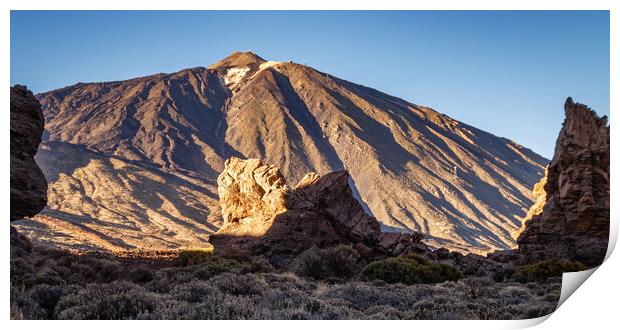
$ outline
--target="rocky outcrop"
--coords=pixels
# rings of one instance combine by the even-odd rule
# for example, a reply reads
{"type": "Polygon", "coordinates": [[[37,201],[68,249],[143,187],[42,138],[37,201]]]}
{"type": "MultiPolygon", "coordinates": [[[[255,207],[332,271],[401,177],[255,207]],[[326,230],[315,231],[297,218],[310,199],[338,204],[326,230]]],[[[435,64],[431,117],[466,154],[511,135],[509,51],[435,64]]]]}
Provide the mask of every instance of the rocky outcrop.
{"type": "Polygon", "coordinates": [[[367,214],[355,198],[349,185],[349,175],[347,171],[339,171],[320,176],[314,173],[307,174],[294,188],[290,188],[278,168],[272,165],[264,165],[257,159],[243,160],[233,157],[226,161],[225,169],[218,178],[218,190],[224,223],[222,227],[211,239],[216,248],[216,252],[238,248],[251,253],[259,253],[273,256],[273,261],[284,266],[293,257],[314,246],[321,247],[343,244],[351,244],[364,256],[370,257],[376,254],[398,255],[419,251],[427,252],[428,248],[420,242],[421,234],[381,233],[379,222],[373,217],[367,214]]]}
{"type": "Polygon", "coordinates": [[[555,154],[547,170],[546,175],[535,188],[538,201],[530,211],[518,238],[519,254],[529,261],[551,258],[566,258],[579,261],[594,267],[602,262],[606,253],[608,243],[610,219],[610,144],[609,136],[610,130],[605,116],[600,117],[585,105],[573,102],[569,97],[565,104],[566,118],[556,143],[555,154]]]}
{"type": "Polygon", "coordinates": [[[224,223],[219,232],[234,232],[239,233],[242,229],[244,235],[263,235],[270,226],[269,220],[276,214],[286,210],[284,197],[289,190],[283,177],[278,168],[272,165],[264,165],[257,159],[242,161],[237,158],[232,158],[226,161],[226,168],[218,178],[218,190],[224,223]]]}
{"type": "Polygon", "coordinates": [[[47,202],[47,183],[41,170],[35,162],[34,157],[40,144],[44,126],[44,119],[39,102],[25,86],[16,85],[10,89],[10,181],[10,217],[11,221],[35,215],[44,208],[47,202]]]}

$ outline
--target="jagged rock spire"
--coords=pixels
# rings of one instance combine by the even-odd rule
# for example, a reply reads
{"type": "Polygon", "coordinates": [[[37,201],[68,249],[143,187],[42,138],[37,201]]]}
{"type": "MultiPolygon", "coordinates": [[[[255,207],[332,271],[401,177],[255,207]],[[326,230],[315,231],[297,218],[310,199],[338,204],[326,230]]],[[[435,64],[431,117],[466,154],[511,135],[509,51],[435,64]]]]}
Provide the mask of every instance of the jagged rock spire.
{"type": "Polygon", "coordinates": [[[566,118],[557,140],[554,156],[547,170],[546,175],[537,186],[536,194],[541,197],[529,212],[518,240],[520,253],[531,261],[549,258],[566,258],[583,262],[591,266],[597,265],[602,262],[606,252],[608,243],[610,216],[610,187],[609,182],[610,166],[609,127],[605,116],[600,117],[592,110],[585,105],[575,102],[569,97],[565,103],[566,118]],[[543,186],[545,191],[540,191],[543,186]]]}

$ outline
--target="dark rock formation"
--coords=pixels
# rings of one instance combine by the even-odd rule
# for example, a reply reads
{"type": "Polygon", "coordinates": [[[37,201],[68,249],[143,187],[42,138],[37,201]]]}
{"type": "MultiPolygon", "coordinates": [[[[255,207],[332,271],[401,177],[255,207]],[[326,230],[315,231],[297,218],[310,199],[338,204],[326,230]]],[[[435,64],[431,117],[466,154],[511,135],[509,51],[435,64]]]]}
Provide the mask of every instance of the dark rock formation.
{"type": "Polygon", "coordinates": [[[17,220],[21,218],[33,216],[43,209],[47,202],[47,183],[41,170],[35,162],[34,157],[40,144],[44,126],[44,119],[39,102],[25,86],[16,85],[10,89],[10,176],[10,221],[17,220]]]}
{"type": "Polygon", "coordinates": [[[322,247],[340,244],[352,244],[362,256],[371,257],[376,254],[397,255],[415,252],[429,252],[428,248],[420,242],[421,235],[394,233],[381,233],[379,222],[373,217],[367,214],[355,198],[348,183],[349,175],[347,171],[339,171],[320,176],[314,173],[307,174],[294,189],[290,188],[278,168],[272,165],[264,165],[257,159],[242,160],[234,157],[226,161],[226,167],[218,179],[218,190],[225,225],[210,239],[216,248],[216,253],[236,248],[253,253],[266,254],[276,264],[285,265],[294,257],[313,246],[322,247]]]}
{"type": "Polygon", "coordinates": [[[583,104],[575,103],[569,97],[565,104],[566,118],[556,143],[555,153],[545,176],[537,186],[537,203],[532,207],[521,234],[518,238],[519,252],[528,262],[549,258],[565,258],[582,262],[590,266],[599,265],[603,260],[607,250],[610,220],[610,150],[609,129],[606,116],[598,117],[596,113],[583,104]]]}

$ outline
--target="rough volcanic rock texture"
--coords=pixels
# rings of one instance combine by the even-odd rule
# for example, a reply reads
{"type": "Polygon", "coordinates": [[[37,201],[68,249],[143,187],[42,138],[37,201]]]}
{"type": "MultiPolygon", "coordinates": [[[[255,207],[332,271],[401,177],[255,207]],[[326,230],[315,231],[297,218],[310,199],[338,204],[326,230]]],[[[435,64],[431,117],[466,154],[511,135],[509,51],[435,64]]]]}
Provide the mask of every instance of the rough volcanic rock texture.
{"type": "Polygon", "coordinates": [[[531,260],[543,259],[552,257],[567,258],[580,261],[592,266],[600,264],[605,256],[608,243],[610,219],[610,144],[609,136],[610,130],[605,116],[600,117],[585,105],[573,102],[569,97],[565,104],[566,118],[557,140],[554,157],[547,170],[547,174],[537,186],[539,200],[532,208],[530,218],[526,220],[523,231],[518,238],[519,252],[531,260]],[[544,191],[539,190],[544,185],[544,191]]]}
{"type": "MultiPolygon", "coordinates": [[[[542,176],[546,159],[510,140],[492,135],[430,109],[330,75],[296,63],[267,61],[249,52],[238,52],[207,68],[200,67],[117,82],[82,83],[38,95],[48,124],[48,153],[37,158],[52,185],[60,188],[50,190],[50,200],[59,201],[71,196],[85,196],[87,208],[75,200],[51,205],[43,214],[68,225],[48,242],[62,244],[61,237],[74,236],[76,245],[87,229],[93,234],[123,240],[123,229],[152,228],[144,231],[147,237],[167,248],[180,237],[172,226],[219,226],[219,208],[217,200],[217,177],[224,168],[224,161],[232,156],[258,159],[278,167],[288,182],[298,182],[309,172],[324,174],[341,170],[348,170],[352,192],[368,213],[380,219],[384,231],[418,231],[424,234],[426,243],[461,251],[484,252],[516,246],[512,236],[521,226],[521,219],[532,202],[530,189],[542,176]],[[155,195],[160,190],[148,190],[149,202],[135,203],[143,197],[141,184],[131,170],[136,168],[159,177],[167,198],[160,203],[155,195]],[[106,164],[122,162],[131,166],[99,166],[65,157],[66,163],[56,162],[59,148],[91,151],[106,164]],[[189,205],[184,199],[171,198],[188,180],[212,193],[197,195],[189,205]],[[113,197],[116,189],[121,189],[131,207],[119,208],[113,197]],[[102,198],[97,186],[106,186],[110,191],[102,198]],[[207,206],[199,215],[195,212],[199,203],[207,206]],[[159,212],[162,202],[168,212],[159,212]],[[153,229],[160,227],[165,237],[153,229]],[[149,214],[158,214],[156,222],[149,214]]],[[[27,225],[37,237],[35,222],[27,225]]],[[[91,239],[83,239],[84,244],[91,245],[91,239]]]]}
{"type": "MultiPolygon", "coordinates": [[[[244,219],[270,217],[279,212],[285,210],[284,195],[289,191],[284,178],[277,167],[270,165],[263,165],[257,158],[244,161],[234,157],[226,161],[226,166],[223,172],[218,178],[218,193],[225,227],[237,224],[244,219]]],[[[253,234],[261,235],[265,232],[254,232],[253,234]]]]}
{"type": "Polygon", "coordinates": [[[415,249],[427,250],[423,244],[418,243],[420,238],[410,234],[388,233],[381,233],[379,222],[373,217],[365,213],[364,209],[354,197],[349,185],[349,176],[347,171],[339,171],[320,176],[314,173],[307,174],[293,189],[289,187],[279,169],[272,165],[264,165],[257,159],[243,160],[233,157],[226,161],[226,167],[218,179],[218,188],[222,213],[225,221],[222,227],[211,239],[217,251],[225,252],[237,248],[246,252],[265,254],[279,265],[285,265],[293,257],[314,246],[322,247],[340,244],[352,244],[363,254],[379,254],[396,255],[411,252],[415,249]]]}
{"type": "Polygon", "coordinates": [[[44,119],[40,104],[34,96],[25,86],[16,85],[10,89],[10,194],[10,221],[33,216],[43,209],[47,201],[47,182],[41,170],[34,159],[38,147],[41,142],[41,138],[44,128],[44,119]]]}

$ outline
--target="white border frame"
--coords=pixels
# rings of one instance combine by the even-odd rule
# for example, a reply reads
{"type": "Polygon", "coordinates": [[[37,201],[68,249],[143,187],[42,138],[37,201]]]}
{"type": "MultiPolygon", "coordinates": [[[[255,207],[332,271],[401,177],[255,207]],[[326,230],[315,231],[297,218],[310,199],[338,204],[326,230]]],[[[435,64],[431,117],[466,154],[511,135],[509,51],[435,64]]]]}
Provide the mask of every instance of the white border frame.
{"type": "MultiPolygon", "coordinates": [[[[10,10],[103,10],[135,10],[139,9],[158,10],[272,10],[276,9],[289,10],[610,10],[610,98],[610,123],[616,118],[620,96],[618,81],[620,77],[620,51],[620,1],[606,0],[520,0],[464,0],[406,1],[393,0],[367,1],[301,0],[286,2],[282,0],[264,0],[260,1],[244,0],[210,2],[193,0],[145,0],[141,1],[123,0],[58,0],[54,1],[38,0],[4,1],[0,2],[2,58],[0,69],[6,83],[10,85],[10,10]]],[[[541,328],[611,328],[611,324],[617,324],[616,318],[619,289],[618,283],[620,264],[618,257],[612,256],[567,301],[542,324],[541,328]]],[[[1,233],[3,239],[2,288],[3,298],[0,311],[4,316],[5,330],[14,327],[25,328],[82,329],[86,326],[96,329],[106,329],[113,323],[81,321],[58,321],[41,323],[36,321],[9,321],[9,225],[1,233]]],[[[189,321],[182,326],[193,327],[220,327],[270,329],[283,328],[313,329],[318,326],[332,328],[346,326],[375,329],[380,321],[350,321],[346,324],[332,321],[321,321],[322,323],[290,321],[277,322],[271,321],[249,323],[220,321],[189,321]],[[211,322],[206,324],[196,322],[211,322]]],[[[528,327],[544,321],[547,317],[538,319],[519,321],[461,321],[457,324],[447,321],[417,321],[413,324],[389,324],[398,327],[406,326],[437,329],[487,329],[528,327]]],[[[4,172],[1,179],[3,189],[0,196],[2,219],[9,222],[9,133],[0,136],[1,156],[4,172]]],[[[611,216],[612,220],[609,255],[617,242],[619,203],[614,203],[615,192],[619,182],[618,176],[611,176],[612,194],[611,216]]],[[[612,169],[618,163],[617,138],[612,132],[612,148],[611,153],[612,169]]],[[[164,329],[178,325],[169,323],[175,321],[159,321],[148,324],[152,327],[164,329]]],[[[9,86],[5,86],[0,92],[4,110],[9,103],[9,86]]],[[[120,321],[113,324],[117,327],[128,328],[139,324],[120,321]]],[[[2,121],[6,133],[9,127],[8,111],[4,111],[2,121]]]]}

